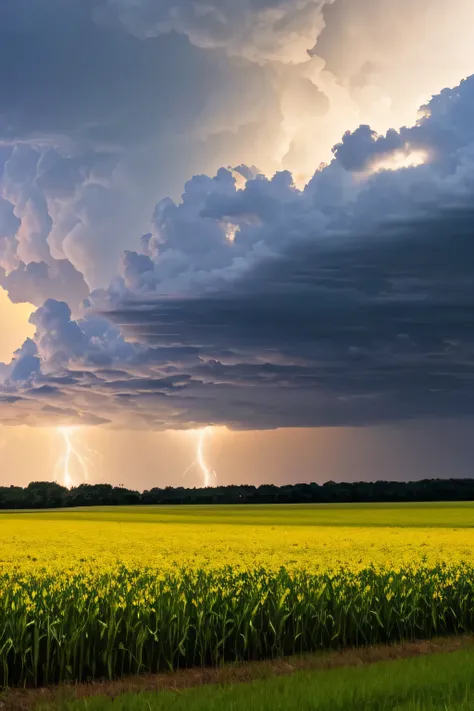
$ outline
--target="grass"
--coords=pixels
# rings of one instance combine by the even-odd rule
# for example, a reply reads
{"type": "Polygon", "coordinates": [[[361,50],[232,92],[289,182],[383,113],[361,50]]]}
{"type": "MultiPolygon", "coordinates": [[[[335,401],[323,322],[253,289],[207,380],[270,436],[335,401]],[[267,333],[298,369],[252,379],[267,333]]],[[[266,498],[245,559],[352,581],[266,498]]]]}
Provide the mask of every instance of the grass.
{"type": "Polygon", "coordinates": [[[100,696],[71,700],[62,699],[56,702],[34,705],[38,711],[134,711],[471,711],[474,707],[474,649],[470,647],[459,651],[379,663],[357,667],[347,667],[313,671],[300,671],[289,676],[268,678],[245,684],[234,684],[203,686],[182,691],[167,691],[124,694],[112,699],[104,696],[100,696]]]}
{"type": "Polygon", "coordinates": [[[474,502],[434,502],[419,504],[403,503],[365,504],[237,505],[165,506],[86,507],[82,508],[27,512],[14,511],[1,513],[0,518],[30,520],[28,519],[79,521],[106,521],[110,522],[209,525],[227,524],[234,525],[308,526],[365,526],[460,528],[474,528],[474,502]]]}

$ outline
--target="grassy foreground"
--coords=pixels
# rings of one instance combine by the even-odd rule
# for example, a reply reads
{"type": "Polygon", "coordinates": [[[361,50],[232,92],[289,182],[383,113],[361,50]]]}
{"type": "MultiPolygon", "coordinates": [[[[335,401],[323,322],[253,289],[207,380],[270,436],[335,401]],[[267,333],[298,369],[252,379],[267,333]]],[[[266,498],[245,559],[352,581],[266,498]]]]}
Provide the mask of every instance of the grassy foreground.
{"type": "Polygon", "coordinates": [[[179,692],[163,691],[155,693],[127,694],[111,699],[99,697],[35,706],[35,711],[137,711],[404,711],[471,711],[474,707],[474,648],[396,661],[383,662],[365,666],[296,673],[288,677],[270,678],[246,684],[200,687],[179,692]]]}

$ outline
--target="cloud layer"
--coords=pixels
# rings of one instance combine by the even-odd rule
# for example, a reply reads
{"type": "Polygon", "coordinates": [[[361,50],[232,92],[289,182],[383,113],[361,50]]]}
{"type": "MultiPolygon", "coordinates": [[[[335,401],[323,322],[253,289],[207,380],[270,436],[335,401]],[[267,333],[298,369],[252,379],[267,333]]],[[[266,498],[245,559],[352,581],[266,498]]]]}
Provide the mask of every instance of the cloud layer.
{"type": "Polygon", "coordinates": [[[79,3],[68,0],[20,0],[0,6],[0,264],[0,282],[15,300],[29,299],[39,307],[47,297],[62,298],[65,274],[74,281],[69,299],[75,314],[86,291],[109,285],[125,249],[134,249],[140,235],[150,230],[149,220],[158,199],[171,195],[176,200],[187,177],[203,173],[213,175],[221,165],[253,164],[269,176],[282,167],[291,170],[299,186],[310,177],[344,132],[366,123],[378,131],[413,121],[419,104],[472,71],[471,29],[474,11],[471,0],[420,0],[415,3],[405,0],[387,8],[385,0],[278,0],[226,2],[190,0],[89,0],[79,3]]]}
{"type": "MultiPolygon", "coordinates": [[[[341,138],[330,164],[318,170],[303,191],[295,188],[291,174],[283,171],[268,179],[253,168],[220,169],[214,177],[196,176],[186,184],[181,202],[164,199],[155,206],[151,231],[143,237],[140,249],[124,251],[118,274],[107,288],[92,290],[77,320],[65,302],[50,298],[31,316],[37,333],[21,347],[11,365],[4,367],[0,399],[0,420],[7,424],[109,424],[116,427],[160,429],[219,424],[251,429],[293,426],[362,425],[418,418],[473,415],[474,298],[473,199],[474,189],[473,77],[431,99],[417,125],[379,136],[365,125],[341,138]],[[409,164],[411,156],[423,153],[425,164],[396,169],[400,158],[409,164]]],[[[44,242],[39,219],[28,230],[27,249],[40,249],[44,242]]],[[[6,208],[12,231],[19,227],[6,208]]]]}
{"type": "Polygon", "coordinates": [[[254,61],[263,62],[274,60],[291,63],[299,63],[308,60],[308,50],[312,49],[324,25],[323,8],[335,0],[265,0],[259,3],[252,0],[242,0],[236,3],[231,0],[163,0],[158,3],[148,0],[107,0],[96,12],[96,18],[103,20],[117,19],[130,31],[142,37],[150,37],[175,31],[188,36],[191,42],[199,47],[211,49],[221,48],[232,55],[242,56],[254,61]]]}
{"type": "MultiPolygon", "coordinates": [[[[94,19],[100,2],[86,2],[21,0],[0,6],[0,265],[7,274],[19,268],[19,273],[8,282],[1,271],[0,284],[12,292],[12,299],[30,298],[39,307],[46,296],[61,297],[57,274],[67,268],[54,262],[67,260],[91,289],[109,284],[124,249],[146,231],[158,196],[179,195],[184,179],[198,170],[214,170],[224,161],[258,160],[267,149],[262,126],[277,131],[281,119],[274,90],[257,66],[248,71],[246,66],[225,60],[218,62],[174,32],[146,42],[120,28],[110,27],[94,19]],[[29,263],[47,263],[51,280],[38,283],[37,268],[28,269],[29,263]],[[26,283],[23,298],[11,284],[26,283]]],[[[85,288],[78,278],[70,299],[83,298],[85,288]]]]}

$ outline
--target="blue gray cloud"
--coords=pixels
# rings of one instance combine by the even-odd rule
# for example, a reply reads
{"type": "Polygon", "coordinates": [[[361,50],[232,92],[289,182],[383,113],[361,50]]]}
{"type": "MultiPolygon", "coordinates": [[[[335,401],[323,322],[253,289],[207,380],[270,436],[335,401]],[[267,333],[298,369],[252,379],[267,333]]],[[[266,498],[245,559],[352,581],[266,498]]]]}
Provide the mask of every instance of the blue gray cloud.
{"type": "Polygon", "coordinates": [[[80,319],[74,318],[67,304],[50,298],[31,318],[37,330],[4,371],[0,399],[0,419],[7,423],[51,424],[104,423],[112,426],[160,429],[225,424],[243,429],[294,426],[363,425],[416,418],[473,416],[474,299],[473,198],[474,184],[474,134],[472,116],[474,81],[473,77],[433,98],[416,126],[380,136],[363,126],[342,139],[329,166],[319,169],[303,191],[295,187],[290,173],[283,171],[269,179],[252,169],[219,170],[215,177],[197,176],[187,183],[180,203],[167,199],[156,204],[151,232],[142,239],[141,249],[124,252],[119,273],[109,288],[92,291],[80,319]],[[369,172],[377,157],[421,148],[430,156],[426,164],[404,169],[369,172]]]}
{"type": "Polygon", "coordinates": [[[151,0],[108,0],[96,9],[96,17],[105,22],[118,21],[131,32],[141,37],[151,37],[175,31],[185,35],[197,46],[210,49],[221,48],[231,55],[243,56],[257,62],[265,62],[271,60],[294,63],[303,62],[308,59],[308,51],[313,48],[324,25],[323,8],[335,0],[241,0],[237,4],[231,0],[163,0],[158,3],[151,0]]]}
{"type": "MultiPolygon", "coordinates": [[[[115,273],[122,251],[145,231],[158,196],[178,195],[184,179],[197,170],[213,170],[224,161],[248,160],[259,142],[264,146],[262,123],[276,126],[281,119],[274,90],[258,67],[225,60],[216,62],[213,56],[191,45],[187,38],[174,32],[144,42],[121,27],[106,26],[95,17],[100,1],[89,0],[85,2],[20,0],[16,3],[4,3],[0,8],[0,263],[7,274],[19,268],[19,273],[8,281],[0,272],[0,285],[10,290],[14,300],[30,300],[39,307],[46,296],[62,298],[56,275],[65,268],[54,262],[67,260],[91,288],[106,286],[115,273]],[[32,279],[26,286],[27,277],[38,269],[28,264],[45,263],[49,268],[50,282],[32,279]],[[23,295],[10,286],[21,281],[26,285],[23,295]]],[[[83,297],[82,285],[73,291],[83,297]]],[[[70,295],[76,309],[75,293],[70,295]]]]}
{"type": "Polygon", "coordinates": [[[353,130],[365,115],[378,129],[400,113],[410,115],[421,93],[431,95],[471,71],[471,0],[399,2],[396,13],[387,12],[383,0],[279,0],[228,2],[121,0],[20,0],[0,6],[0,267],[0,285],[10,290],[13,300],[29,300],[39,307],[47,297],[62,298],[62,275],[78,272],[70,299],[75,314],[86,289],[106,288],[116,272],[124,250],[134,250],[141,234],[149,232],[153,208],[159,198],[179,196],[183,183],[191,175],[214,174],[218,167],[248,163],[270,174],[283,166],[295,170],[298,181],[308,178],[346,128],[353,130]],[[18,273],[7,282],[5,277],[17,269],[18,273]]]}

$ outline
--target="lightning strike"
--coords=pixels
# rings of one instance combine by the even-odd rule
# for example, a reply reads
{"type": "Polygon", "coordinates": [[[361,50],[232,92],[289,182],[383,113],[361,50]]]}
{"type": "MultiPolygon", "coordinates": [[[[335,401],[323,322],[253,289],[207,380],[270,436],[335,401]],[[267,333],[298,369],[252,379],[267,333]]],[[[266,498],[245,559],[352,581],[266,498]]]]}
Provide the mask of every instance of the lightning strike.
{"type": "Polygon", "coordinates": [[[73,441],[73,434],[80,428],[74,427],[58,427],[57,430],[64,440],[65,449],[64,454],[57,463],[55,471],[62,470],[62,477],[64,486],[70,488],[75,484],[71,470],[74,464],[81,471],[85,482],[87,482],[89,477],[88,466],[89,462],[88,458],[82,455],[76,447],[73,441]]]}
{"type": "Polygon", "coordinates": [[[202,474],[203,481],[203,485],[205,488],[210,487],[216,478],[216,473],[208,465],[205,460],[204,449],[206,438],[206,436],[212,433],[213,429],[212,427],[205,427],[197,432],[198,436],[196,450],[196,457],[192,463],[187,467],[183,474],[183,478],[194,466],[198,468],[202,474]]]}
{"type": "Polygon", "coordinates": [[[203,476],[203,483],[205,488],[211,486],[212,479],[217,477],[214,471],[210,469],[206,463],[204,456],[204,447],[206,436],[206,434],[213,430],[210,428],[205,428],[200,431],[199,436],[197,448],[197,462],[202,472],[203,476]]]}

